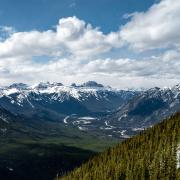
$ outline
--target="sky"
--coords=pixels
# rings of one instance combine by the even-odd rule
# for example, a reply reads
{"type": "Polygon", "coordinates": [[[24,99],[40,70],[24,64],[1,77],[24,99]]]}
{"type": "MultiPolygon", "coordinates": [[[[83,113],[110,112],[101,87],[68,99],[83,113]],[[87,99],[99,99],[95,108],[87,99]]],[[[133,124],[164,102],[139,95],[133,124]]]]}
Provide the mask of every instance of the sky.
{"type": "Polygon", "coordinates": [[[103,84],[118,88],[150,88],[156,86],[162,87],[175,85],[180,82],[180,35],[179,31],[180,27],[180,23],[179,19],[180,13],[180,0],[125,0],[100,0],[98,1],[74,0],[0,0],[0,85],[6,85],[21,82],[29,84],[37,83],[41,81],[60,82],[64,84],[80,83],[93,80],[103,84]]]}

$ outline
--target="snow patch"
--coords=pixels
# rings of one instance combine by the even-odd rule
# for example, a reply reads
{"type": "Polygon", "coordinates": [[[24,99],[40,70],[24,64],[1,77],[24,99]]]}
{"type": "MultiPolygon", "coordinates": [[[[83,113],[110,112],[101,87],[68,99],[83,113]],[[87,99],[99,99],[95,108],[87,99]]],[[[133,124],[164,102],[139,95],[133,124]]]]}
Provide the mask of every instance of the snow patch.
{"type": "Polygon", "coordinates": [[[177,148],[176,154],[177,164],[176,166],[178,170],[180,167],[180,144],[177,148]]]}
{"type": "Polygon", "coordinates": [[[74,121],[78,124],[91,124],[92,122],[91,121],[80,120],[78,121],[74,121]]]}
{"type": "Polygon", "coordinates": [[[13,168],[8,167],[6,168],[10,171],[14,171],[13,168]]]}
{"type": "Polygon", "coordinates": [[[142,131],[146,128],[132,128],[132,131],[142,131]]]}
{"type": "Polygon", "coordinates": [[[78,126],[79,130],[84,131],[85,131],[89,129],[84,127],[78,126]]]}
{"type": "Polygon", "coordinates": [[[91,117],[80,117],[77,119],[84,120],[95,120],[97,118],[91,117]]]}
{"type": "Polygon", "coordinates": [[[122,130],[121,132],[121,136],[124,136],[126,131],[127,130],[122,130]]]}
{"type": "Polygon", "coordinates": [[[67,121],[70,116],[66,116],[63,121],[66,125],[68,122],[67,121]]]}

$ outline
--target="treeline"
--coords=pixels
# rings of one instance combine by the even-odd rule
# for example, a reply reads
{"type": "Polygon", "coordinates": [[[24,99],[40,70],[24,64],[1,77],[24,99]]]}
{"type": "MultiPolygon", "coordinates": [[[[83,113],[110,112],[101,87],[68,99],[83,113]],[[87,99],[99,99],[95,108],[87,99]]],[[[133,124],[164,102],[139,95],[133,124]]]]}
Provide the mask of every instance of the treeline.
{"type": "Polygon", "coordinates": [[[125,141],[113,148],[108,149],[107,151],[101,154],[90,160],[86,163],[72,172],[62,177],[58,177],[57,179],[68,180],[167,180],[180,179],[180,173],[177,167],[178,162],[177,153],[178,144],[180,144],[179,138],[180,136],[180,112],[168,119],[159,124],[147,130],[132,138],[125,141]]]}

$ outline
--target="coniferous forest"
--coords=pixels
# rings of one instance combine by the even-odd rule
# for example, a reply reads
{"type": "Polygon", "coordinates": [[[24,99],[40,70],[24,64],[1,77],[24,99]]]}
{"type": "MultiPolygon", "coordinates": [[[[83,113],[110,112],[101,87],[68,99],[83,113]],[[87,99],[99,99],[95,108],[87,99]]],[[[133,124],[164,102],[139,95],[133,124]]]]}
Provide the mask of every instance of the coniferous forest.
{"type": "Polygon", "coordinates": [[[180,179],[179,158],[179,151],[180,143],[179,139],[180,133],[180,112],[167,120],[165,120],[161,123],[151,128],[150,128],[136,136],[125,141],[113,148],[110,148],[105,152],[95,157],[72,172],[68,174],[63,177],[59,177],[56,179],[63,180],[167,180],[180,179]]]}

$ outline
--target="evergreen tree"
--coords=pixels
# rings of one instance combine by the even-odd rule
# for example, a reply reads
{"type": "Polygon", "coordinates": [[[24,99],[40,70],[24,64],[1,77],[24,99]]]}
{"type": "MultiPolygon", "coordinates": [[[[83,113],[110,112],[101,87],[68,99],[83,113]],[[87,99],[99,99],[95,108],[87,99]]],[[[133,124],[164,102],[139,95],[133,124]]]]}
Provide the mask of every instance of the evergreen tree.
{"type": "Polygon", "coordinates": [[[180,180],[180,169],[177,169],[177,149],[180,145],[179,136],[180,138],[180,112],[168,119],[159,124],[147,130],[132,138],[128,139],[115,147],[107,150],[107,151],[95,157],[88,162],[83,165],[67,175],[66,175],[57,179],[68,180],[173,180],[175,179],[180,180]]]}

